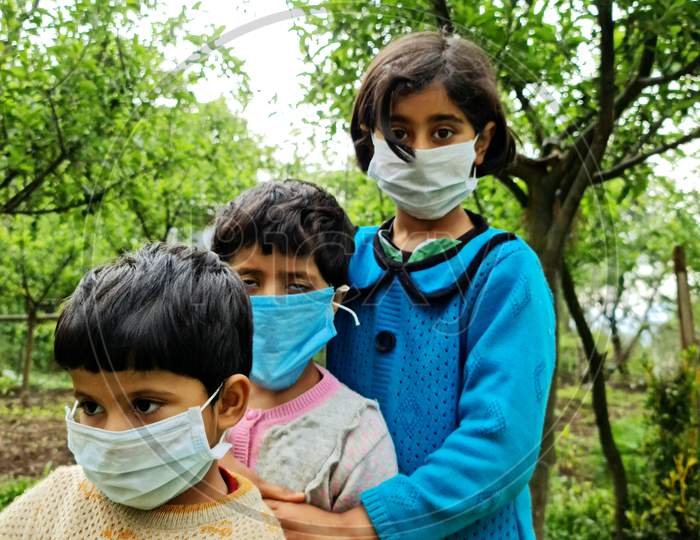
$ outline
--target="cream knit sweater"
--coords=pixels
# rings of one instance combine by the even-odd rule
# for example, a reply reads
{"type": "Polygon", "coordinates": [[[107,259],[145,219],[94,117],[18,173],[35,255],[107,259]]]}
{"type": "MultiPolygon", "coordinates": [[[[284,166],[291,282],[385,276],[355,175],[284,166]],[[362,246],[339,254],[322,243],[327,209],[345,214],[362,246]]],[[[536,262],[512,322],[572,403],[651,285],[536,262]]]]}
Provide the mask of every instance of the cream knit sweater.
{"type": "Polygon", "coordinates": [[[0,514],[0,539],[74,540],[79,539],[140,540],[187,539],[283,539],[284,535],[277,521],[263,501],[258,490],[250,481],[239,475],[232,474],[238,482],[238,488],[220,501],[191,505],[165,505],[150,511],[142,511],[114,503],[101,494],[84,475],[82,470],[78,465],[58,468],[44,480],[18,498],[0,514]]]}

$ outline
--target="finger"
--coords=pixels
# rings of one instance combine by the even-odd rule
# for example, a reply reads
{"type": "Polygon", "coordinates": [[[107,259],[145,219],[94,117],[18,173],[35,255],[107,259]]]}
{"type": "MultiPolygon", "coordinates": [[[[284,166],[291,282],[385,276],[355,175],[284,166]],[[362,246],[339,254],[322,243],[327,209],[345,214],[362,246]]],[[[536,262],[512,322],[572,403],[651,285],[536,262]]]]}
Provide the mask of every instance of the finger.
{"type": "Polygon", "coordinates": [[[280,508],[280,504],[279,504],[278,500],[274,499],[263,498],[264,503],[272,510],[274,511],[280,508]]]}
{"type": "Polygon", "coordinates": [[[298,503],[302,503],[306,502],[306,498],[304,492],[295,492],[285,487],[273,484],[264,483],[259,486],[260,491],[264,498],[277,500],[287,502],[298,503]]]}

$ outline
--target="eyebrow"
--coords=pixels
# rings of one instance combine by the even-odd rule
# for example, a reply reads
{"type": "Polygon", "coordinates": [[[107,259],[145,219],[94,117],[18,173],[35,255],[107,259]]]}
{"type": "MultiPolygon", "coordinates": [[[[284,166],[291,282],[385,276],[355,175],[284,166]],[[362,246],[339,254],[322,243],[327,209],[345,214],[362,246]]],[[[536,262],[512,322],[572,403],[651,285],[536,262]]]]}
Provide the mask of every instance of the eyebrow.
{"type": "Polygon", "coordinates": [[[233,269],[238,273],[241,274],[241,273],[254,274],[256,275],[261,274],[261,271],[254,267],[249,267],[245,266],[237,267],[236,269],[235,265],[233,269]]]}
{"type": "Polygon", "coordinates": [[[287,272],[281,271],[280,274],[285,276],[288,278],[300,278],[310,280],[311,278],[310,274],[308,272],[302,271],[297,271],[287,272]]]}
{"type": "MultiPolygon", "coordinates": [[[[178,397],[176,394],[165,390],[160,390],[145,388],[143,389],[139,389],[132,392],[127,393],[126,397],[130,399],[136,397],[146,396],[151,397],[160,397],[164,398],[169,397],[178,397]]],[[[81,391],[75,390],[74,395],[76,399],[85,398],[93,401],[97,401],[97,399],[81,391]]]]}
{"type": "MultiPolygon", "coordinates": [[[[452,114],[437,114],[429,117],[428,120],[430,122],[451,121],[451,122],[463,124],[465,123],[464,119],[452,114]]],[[[399,115],[392,115],[390,118],[391,121],[401,122],[409,124],[411,123],[409,119],[403,116],[399,115]]]]}

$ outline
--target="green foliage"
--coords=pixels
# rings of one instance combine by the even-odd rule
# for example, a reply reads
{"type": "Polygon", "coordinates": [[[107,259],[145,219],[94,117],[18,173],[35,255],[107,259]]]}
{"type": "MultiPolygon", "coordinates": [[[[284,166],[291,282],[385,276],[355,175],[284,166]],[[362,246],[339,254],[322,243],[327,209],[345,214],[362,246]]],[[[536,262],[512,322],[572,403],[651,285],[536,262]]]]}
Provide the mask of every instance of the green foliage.
{"type": "Polygon", "coordinates": [[[7,506],[17,497],[38,481],[36,479],[24,478],[19,478],[8,481],[0,485],[0,511],[7,506]]]}
{"type": "MultiPolygon", "coordinates": [[[[213,55],[194,58],[185,70],[165,71],[163,50],[180,39],[204,44],[213,34],[197,35],[187,33],[184,28],[188,15],[187,10],[165,21],[153,22],[146,33],[138,26],[156,5],[153,1],[114,3],[73,1],[59,3],[50,8],[28,2],[3,2],[0,33],[0,86],[3,90],[1,107],[4,129],[0,130],[0,213],[33,213],[99,205],[104,196],[138,173],[140,165],[127,156],[133,134],[151,122],[153,112],[162,109],[161,103],[172,103],[174,111],[183,110],[196,102],[188,86],[205,77],[215,66],[231,77],[239,99],[245,102],[249,93],[240,62],[223,49],[213,55]],[[135,164],[137,169],[125,167],[127,163],[135,164]]],[[[214,37],[223,29],[212,29],[214,37]]]]}
{"type": "Polygon", "coordinates": [[[0,477],[0,511],[11,503],[15,499],[35,484],[47,476],[51,471],[52,465],[50,461],[46,465],[43,470],[40,478],[27,478],[23,477],[17,478],[11,478],[4,480],[0,477]]]}
{"type": "Polygon", "coordinates": [[[305,177],[329,190],[337,198],[339,203],[345,210],[354,224],[360,226],[379,224],[393,215],[394,211],[393,202],[378,189],[376,182],[354,168],[348,166],[345,171],[322,172],[310,173],[305,177]]]}
{"type": "MultiPolygon", "coordinates": [[[[50,8],[31,2],[4,2],[0,8],[0,118],[0,246],[8,263],[0,266],[0,314],[25,314],[56,311],[86,270],[148,241],[197,241],[218,207],[255,182],[260,170],[274,168],[270,148],[264,147],[242,119],[229,112],[223,100],[199,104],[190,88],[215,72],[230,78],[233,99],[244,106],[251,94],[241,62],[226,47],[207,55],[194,55],[179,69],[168,70],[164,51],[177,42],[188,41],[201,48],[224,32],[221,26],[196,35],[186,29],[196,7],[186,8],[170,19],[158,20],[156,1],[104,3],[69,0],[50,8]]],[[[0,366],[21,373],[28,324],[4,323],[0,325],[0,366]]],[[[41,371],[51,370],[52,322],[35,328],[33,363],[41,371]]]]}
{"type": "Polygon", "coordinates": [[[551,492],[545,527],[547,540],[607,540],[613,538],[613,529],[614,501],[610,490],[596,486],[588,481],[582,481],[576,478],[556,477],[552,479],[551,492]]]}
{"type": "Polygon", "coordinates": [[[631,537],[639,539],[686,539],[700,537],[700,467],[698,463],[699,452],[697,420],[693,408],[696,398],[697,351],[693,349],[684,354],[683,359],[676,368],[664,374],[650,374],[649,394],[647,404],[648,411],[649,433],[644,445],[647,462],[646,472],[631,492],[632,505],[629,515],[631,537]]]}
{"type": "Polygon", "coordinates": [[[7,395],[16,385],[15,379],[6,375],[0,373],[0,397],[7,395]]]}

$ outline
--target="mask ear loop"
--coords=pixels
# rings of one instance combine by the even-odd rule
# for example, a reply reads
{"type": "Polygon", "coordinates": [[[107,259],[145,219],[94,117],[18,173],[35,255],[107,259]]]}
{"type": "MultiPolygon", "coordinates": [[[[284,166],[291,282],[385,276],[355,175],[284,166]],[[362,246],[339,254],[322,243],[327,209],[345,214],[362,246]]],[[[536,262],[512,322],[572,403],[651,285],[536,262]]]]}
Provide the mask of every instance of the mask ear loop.
{"type": "Polygon", "coordinates": [[[221,389],[223,385],[223,381],[218,388],[216,390],[200,408],[200,411],[204,411],[209,405],[212,401],[217,395],[221,389]]]}
{"type": "Polygon", "coordinates": [[[353,317],[355,324],[356,327],[361,325],[360,324],[359,319],[354,311],[347,307],[333,301],[333,305],[337,306],[338,308],[343,310],[347,312],[353,317]]]}
{"type": "Polygon", "coordinates": [[[69,406],[65,406],[65,408],[66,414],[69,419],[74,421],[74,417],[78,404],[78,400],[76,400],[72,408],[69,408],[69,406]]]}
{"type": "MultiPolygon", "coordinates": [[[[467,182],[477,182],[476,171],[476,163],[474,162],[473,161],[467,182]]],[[[481,133],[477,132],[474,139],[473,138],[474,144],[474,148],[475,160],[476,158],[476,144],[479,138],[481,133]]]]}
{"type": "MultiPolygon", "coordinates": [[[[359,319],[354,311],[347,307],[341,304],[336,302],[332,302],[332,304],[339,308],[349,313],[353,317],[356,327],[360,325],[359,319]]],[[[350,287],[346,285],[342,285],[336,289],[336,293],[339,292],[344,293],[350,290],[350,287]]]]}

